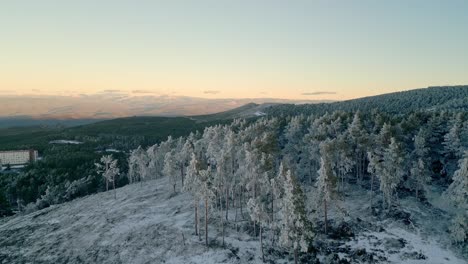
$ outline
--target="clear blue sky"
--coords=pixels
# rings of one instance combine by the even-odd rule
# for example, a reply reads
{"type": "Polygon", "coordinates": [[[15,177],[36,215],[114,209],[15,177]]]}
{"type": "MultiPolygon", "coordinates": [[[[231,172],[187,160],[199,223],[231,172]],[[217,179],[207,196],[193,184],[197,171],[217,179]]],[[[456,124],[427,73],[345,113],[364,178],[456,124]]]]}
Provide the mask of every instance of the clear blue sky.
{"type": "Polygon", "coordinates": [[[78,93],[92,93],[110,89],[206,97],[270,97],[324,99],[344,99],[432,85],[468,84],[468,0],[438,1],[424,0],[404,1],[242,1],[205,0],[179,1],[82,0],[78,1],[50,0],[2,1],[0,5],[0,92],[5,93],[21,93],[58,94],[72,91],[78,93]]]}

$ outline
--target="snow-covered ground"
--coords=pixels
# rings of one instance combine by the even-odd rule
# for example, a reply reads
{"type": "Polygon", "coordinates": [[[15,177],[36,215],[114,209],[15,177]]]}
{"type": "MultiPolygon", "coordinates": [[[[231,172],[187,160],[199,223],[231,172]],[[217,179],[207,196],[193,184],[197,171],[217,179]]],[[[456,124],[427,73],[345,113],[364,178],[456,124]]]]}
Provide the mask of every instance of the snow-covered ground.
{"type": "MultiPolygon", "coordinates": [[[[262,263],[258,239],[250,236],[244,232],[236,232],[232,226],[227,229],[226,247],[221,246],[220,228],[216,220],[209,225],[210,243],[209,249],[195,236],[193,225],[194,217],[190,196],[180,193],[173,195],[167,178],[145,182],[126,186],[117,190],[116,201],[111,191],[82,198],[60,205],[50,207],[30,214],[0,219],[0,263],[192,263],[262,263]]],[[[462,258],[458,257],[440,241],[435,239],[432,233],[425,233],[413,225],[406,226],[396,221],[383,219],[349,239],[341,241],[335,248],[347,248],[337,255],[343,259],[349,259],[351,263],[423,263],[467,263],[462,258]],[[373,253],[374,262],[349,256],[364,249],[368,253],[373,253]],[[384,226],[380,230],[374,226],[384,226]]],[[[341,205],[353,214],[358,214],[363,220],[362,225],[371,220],[364,213],[368,199],[362,199],[341,205]]],[[[293,262],[289,255],[279,254],[273,259],[269,258],[271,263],[293,262]]],[[[331,258],[320,253],[318,257],[325,263],[331,258]]],[[[416,226],[426,226],[418,219],[416,226]]],[[[330,216],[336,220],[338,214],[330,216]]],[[[411,212],[416,217],[417,212],[411,212]]]]}
{"type": "MultiPolygon", "coordinates": [[[[226,241],[240,250],[233,252],[233,246],[229,246],[225,249],[216,244],[207,249],[203,241],[199,241],[193,230],[193,212],[189,197],[185,194],[172,195],[167,179],[160,179],[138,184],[130,185],[117,189],[117,200],[115,200],[111,191],[86,197],[67,203],[50,207],[27,215],[7,218],[0,221],[0,263],[147,263],[259,263],[258,242],[241,233],[232,235],[226,241]]],[[[219,241],[217,227],[211,224],[209,231],[212,243],[219,241]]]]}
{"type": "Polygon", "coordinates": [[[70,144],[75,145],[82,144],[84,143],[79,141],[73,140],[52,140],[54,141],[50,141],[49,144],[70,144]]]}

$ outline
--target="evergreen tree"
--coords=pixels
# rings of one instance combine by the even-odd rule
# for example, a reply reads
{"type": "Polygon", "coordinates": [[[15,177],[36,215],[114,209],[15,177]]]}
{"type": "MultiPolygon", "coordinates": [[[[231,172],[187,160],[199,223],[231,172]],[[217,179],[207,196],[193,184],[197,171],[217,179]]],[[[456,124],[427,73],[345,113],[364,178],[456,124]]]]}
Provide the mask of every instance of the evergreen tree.
{"type": "Polygon", "coordinates": [[[330,161],[330,157],[331,153],[329,153],[330,143],[325,143],[321,145],[321,151],[322,155],[321,162],[321,166],[318,172],[319,176],[316,185],[317,188],[316,197],[318,203],[323,205],[324,218],[325,228],[325,233],[327,233],[328,225],[327,212],[328,214],[328,207],[333,195],[335,189],[336,177],[333,171],[332,164],[330,161]]]}
{"type": "Polygon", "coordinates": [[[444,143],[443,141],[445,154],[448,159],[453,159],[453,158],[457,159],[461,158],[463,154],[463,150],[461,142],[461,138],[462,130],[463,123],[461,119],[461,115],[458,115],[449,131],[444,137],[444,143]]]}
{"type": "Polygon", "coordinates": [[[108,155],[101,157],[100,162],[95,164],[98,173],[102,175],[105,178],[106,182],[106,191],[108,191],[109,187],[109,183],[113,184],[114,193],[114,197],[116,200],[115,177],[120,174],[119,173],[119,169],[117,165],[117,160],[113,159],[112,155],[108,155]]]}
{"type": "Polygon", "coordinates": [[[384,196],[384,201],[388,207],[390,207],[394,198],[395,192],[403,177],[404,173],[404,168],[402,167],[404,160],[403,153],[402,153],[399,145],[392,136],[389,147],[385,150],[383,158],[382,170],[380,175],[380,189],[384,196]]]}
{"type": "Polygon", "coordinates": [[[355,169],[356,179],[360,182],[364,176],[365,170],[366,157],[367,149],[368,136],[363,126],[361,119],[361,115],[359,111],[355,113],[353,120],[348,129],[348,133],[351,145],[354,150],[354,162],[349,162],[355,164],[355,169]]]}
{"type": "Polygon", "coordinates": [[[137,181],[142,181],[147,178],[148,174],[148,168],[149,158],[147,154],[141,146],[140,146],[135,150],[131,151],[129,158],[129,171],[127,175],[128,178],[130,183],[133,183],[137,181]]]}
{"type": "Polygon", "coordinates": [[[200,192],[201,197],[204,201],[205,213],[205,243],[207,247],[209,243],[208,238],[208,229],[209,213],[209,209],[213,201],[214,198],[215,200],[215,195],[213,191],[213,176],[209,167],[208,169],[199,171],[200,181],[201,181],[200,192]]]}
{"type": "Polygon", "coordinates": [[[176,193],[177,177],[179,171],[176,162],[175,155],[175,151],[173,150],[166,153],[164,160],[163,175],[169,178],[173,187],[173,192],[176,193]]]}
{"type": "Polygon", "coordinates": [[[446,193],[453,203],[458,211],[455,218],[452,220],[451,225],[449,229],[453,240],[456,243],[465,243],[468,239],[468,151],[465,151],[463,158],[459,160],[458,170],[454,173],[452,178],[452,182],[446,191],[446,193]]]}
{"type": "Polygon", "coordinates": [[[306,215],[304,196],[302,191],[293,177],[289,169],[286,174],[284,185],[284,194],[281,205],[280,236],[280,242],[282,246],[292,249],[294,254],[295,263],[298,264],[298,251],[307,252],[309,243],[312,238],[313,234],[311,229],[311,225],[306,215]]]}
{"type": "Polygon", "coordinates": [[[415,191],[416,199],[419,195],[419,192],[425,189],[426,184],[430,178],[430,173],[428,161],[428,157],[429,150],[426,146],[426,140],[427,132],[422,127],[414,138],[414,150],[412,156],[412,166],[410,170],[410,176],[411,182],[415,191]]]}
{"type": "Polygon", "coordinates": [[[195,234],[199,236],[200,235],[199,230],[199,206],[201,194],[201,190],[202,184],[199,174],[198,162],[194,153],[191,154],[191,159],[186,171],[186,181],[182,190],[190,192],[193,198],[195,223],[195,234]]]}

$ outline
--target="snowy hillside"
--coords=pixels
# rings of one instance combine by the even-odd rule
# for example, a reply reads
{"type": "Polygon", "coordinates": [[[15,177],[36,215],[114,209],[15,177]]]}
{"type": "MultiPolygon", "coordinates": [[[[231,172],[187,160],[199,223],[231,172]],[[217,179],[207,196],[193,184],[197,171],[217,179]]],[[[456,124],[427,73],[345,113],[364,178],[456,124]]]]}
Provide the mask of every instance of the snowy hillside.
{"type": "MultiPolygon", "coordinates": [[[[232,227],[227,231],[226,248],[222,248],[217,220],[210,225],[210,245],[208,249],[193,233],[193,212],[188,195],[179,193],[173,196],[168,177],[126,186],[117,190],[117,199],[115,200],[111,191],[89,196],[41,210],[27,215],[11,217],[0,220],[0,263],[205,263],[262,263],[258,239],[250,237],[245,231],[238,232],[232,227]]],[[[466,263],[430,237],[423,237],[416,234],[412,228],[407,229],[396,221],[392,223],[387,220],[386,225],[391,227],[386,230],[366,231],[341,244],[342,253],[337,254],[343,259],[349,259],[353,263],[364,263],[385,258],[391,263],[466,263]]],[[[272,263],[289,263],[294,261],[286,254],[277,252],[267,258],[272,263]]],[[[334,254],[316,256],[324,263],[334,263],[334,254]]],[[[364,202],[353,201],[356,211],[364,207],[364,202]]],[[[336,245],[336,241],[329,240],[329,247],[336,245]]]]}
{"type": "MultiPolygon", "coordinates": [[[[173,195],[168,187],[168,179],[148,181],[142,186],[138,184],[129,185],[117,190],[117,200],[114,200],[112,192],[101,193],[72,201],[64,204],[51,207],[28,215],[2,219],[0,225],[0,263],[238,263],[255,262],[258,248],[258,243],[247,236],[232,236],[227,240],[233,247],[242,247],[239,252],[228,249],[221,249],[214,245],[209,249],[194,235],[190,216],[193,212],[185,194],[173,195]]],[[[215,243],[216,228],[212,228],[213,241],[215,243]]]]}

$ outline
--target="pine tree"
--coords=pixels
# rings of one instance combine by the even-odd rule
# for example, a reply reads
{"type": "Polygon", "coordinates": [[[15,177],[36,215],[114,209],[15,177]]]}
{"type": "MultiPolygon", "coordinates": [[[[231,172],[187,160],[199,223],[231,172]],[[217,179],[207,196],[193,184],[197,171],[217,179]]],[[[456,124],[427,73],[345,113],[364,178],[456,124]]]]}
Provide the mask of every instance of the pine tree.
{"type": "Polygon", "coordinates": [[[106,182],[106,191],[110,190],[109,189],[109,185],[110,181],[113,185],[114,193],[114,197],[116,200],[115,177],[120,174],[119,173],[119,169],[117,165],[117,160],[113,159],[112,155],[108,155],[101,157],[100,162],[102,163],[96,163],[95,165],[97,169],[97,172],[103,176],[105,178],[106,182]]]}
{"type": "Polygon", "coordinates": [[[452,178],[452,182],[446,191],[446,193],[449,197],[454,203],[457,207],[466,210],[468,209],[468,151],[466,151],[463,159],[459,159],[459,168],[454,174],[452,178]]]}
{"type": "Polygon", "coordinates": [[[257,197],[256,199],[252,198],[250,198],[247,204],[247,208],[252,221],[253,221],[258,224],[260,231],[260,246],[262,257],[262,261],[265,262],[265,259],[263,247],[263,230],[265,225],[266,227],[268,219],[268,214],[266,208],[266,206],[262,200],[262,197],[257,197]]]}
{"type": "Polygon", "coordinates": [[[169,178],[173,187],[173,191],[175,194],[176,190],[177,180],[178,170],[176,162],[174,150],[167,152],[165,156],[164,161],[163,175],[169,178]]]}
{"type": "Polygon", "coordinates": [[[191,159],[186,171],[186,180],[182,190],[190,192],[193,198],[194,208],[195,212],[194,213],[195,221],[194,219],[195,229],[195,234],[200,236],[199,229],[199,204],[200,202],[202,182],[200,180],[198,164],[196,157],[194,153],[191,154],[191,159]]]}
{"type": "Polygon", "coordinates": [[[317,201],[323,205],[324,216],[325,230],[325,234],[327,234],[328,224],[327,213],[329,204],[332,199],[333,192],[335,187],[336,177],[333,172],[332,165],[329,160],[330,158],[324,145],[324,149],[321,160],[321,166],[318,172],[319,176],[316,184],[317,190],[316,197],[317,201]]]}
{"type": "Polygon", "coordinates": [[[291,174],[289,169],[286,174],[286,178],[284,184],[284,195],[282,201],[282,206],[280,227],[280,242],[282,246],[292,249],[294,254],[295,263],[297,264],[298,260],[298,250],[304,252],[308,252],[308,245],[313,235],[311,228],[311,225],[306,215],[305,205],[303,192],[291,174]]]}
{"type": "Polygon", "coordinates": [[[271,210],[270,223],[270,227],[273,233],[272,238],[272,243],[274,246],[277,231],[280,227],[279,221],[277,221],[281,218],[277,216],[278,212],[277,207],[279,207],[276,203],[281,203],[284,193],[284,182],[286,181],[286,177],[287,171],[284,167],[282,161],[279,167],[277,176],[270,179],[271,201],[271,210]]]}
{"type": "Polygon", "coordinates": [[[353,120],[348,129],[348,134],[350,139],[351,145],[354,150],[354,162],[350,162],[355,165],[356,179],[360,182],[364,176],[365,170],[366,157],[368,136],[363,126],[361,119],[361,115],[359,111],[357,111],[354,116],[353,120]]]}
{"type": "Polygon", "coordinates": [[[416,199],[419,195],[419,191],[423,191],[425,187],[430,178],[430,171],[428,167],[428,154],[429,150],[426,146],[426,139],[427,133],[422,127],[414,138],[414,150],[412,156],[413,161],[410,171],[411,182],[414,187],[415,191],[416,199]]]}
{"type": "Polygon", "coordinates": [[[396,189],[400,183],[402,179],[404,174],[404,170],[403,165],[404,159],[399,145],[393,136],[390,141],[390,145],[385,151],[383,157],[382,171],[380,175],[380,189],[384,196],[384,201],[389,208],[392,203],[396,189]]]}
{"type": "Polygon", "coordinates": [[[456,243],[463,243],[468,241],[468,151],[466,151],[464,157],[457,163],[459,164],[458,169],[453,175],[452,179],[453,181],[447,189],[446,193],[457,209],[458,213],[452,221],[449,229],[452,240],[456,243]]]}
{"type": "Polygon", "coordinates": [[[205,242],[207,247],[209,243],[208,238],[208,229],[209,213],[209,209],[211,205],[212,201],[215,197],[215,195],[213,191],[213,176],[209,167],[208,169],[199,171],[200,178],[201,182],[200,191],[201,198],[204,200],[205,214],[205,242]]]}
{"type": "Polygon", "coordinates": [[[444,143],[445,154],[448,159],[453,159],[451,158],[460,159],[463,154],[463,150],[461,142],[461,138],[462,130],[463,123],[461,119],[461,115],[458,115],[448,133],[444,136],[444,140],[443,145],[444,143]]]}
{"type": "Polygon", "coordinates": [[[142,181],[147,178],[148,174],[148,168],[149,158],[147,154],[141,146],[140,146],[135,150],[131,151],[131,153],[129,159],[129,170],[128,174],[129,182],[133,183],[137,181],[142,181]]]}
{"type": "Polygon", "coordinates": [[[188,165],[191,159],[191,155],[194,151],[194,147],[192,142],[188,139],[186,139],[179,151],[177,155],[177,164],[179,168],[180,172],[181,180],[181,186],[184,186],[184,182],[185,174],[184,170],[188,165]]]}

